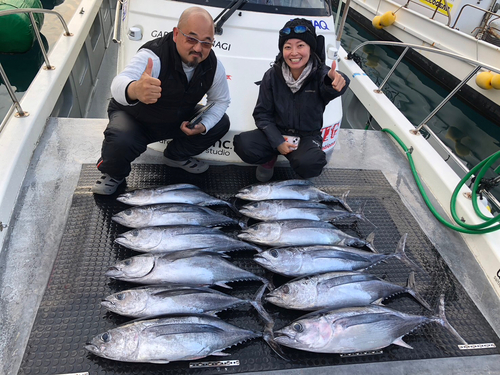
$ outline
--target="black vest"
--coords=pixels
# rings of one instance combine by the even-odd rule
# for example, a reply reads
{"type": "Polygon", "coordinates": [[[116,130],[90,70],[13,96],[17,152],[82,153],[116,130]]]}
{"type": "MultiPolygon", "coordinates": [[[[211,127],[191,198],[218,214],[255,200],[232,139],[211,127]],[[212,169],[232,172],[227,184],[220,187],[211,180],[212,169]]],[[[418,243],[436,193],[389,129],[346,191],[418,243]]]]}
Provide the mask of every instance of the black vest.
{"type": "Polygon", "coordinates": [[[174,123],[179,124],[183,121],[187,121],[197,105],[212,85],[216,71],[217,63],[215,53],[211,50],[208,57],[197,66],[189,83],[182,67],[182,61],[177,51],[175,42],[173,40],[173,33],[169,33],[163,37],[155,39],[144,44],[141,48],[148,48],[160,58],[161,66],[159,77],[162,89],[161,96],[155,104],[145,104],[140,102],[132,106],[123,106],[114,101],[121,109],[128,113],[139,121],[149,123],[174,123]]]}

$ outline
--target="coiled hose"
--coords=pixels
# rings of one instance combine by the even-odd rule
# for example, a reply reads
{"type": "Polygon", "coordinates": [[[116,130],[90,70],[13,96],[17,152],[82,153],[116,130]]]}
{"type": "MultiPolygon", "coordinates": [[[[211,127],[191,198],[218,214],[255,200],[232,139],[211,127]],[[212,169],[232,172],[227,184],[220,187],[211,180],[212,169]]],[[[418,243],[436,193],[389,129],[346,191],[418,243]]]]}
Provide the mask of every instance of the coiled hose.
{"type": "Polygon", "coordinates": [[[486,216],[480,210],[477,201],[477,195],[478,187],[481,182],[482,178],[490,167],[500,158],[500,151],[493,154],[473,168],[459,183],[453,192],[450,204],[451,213],[453,218],[458,226],[450,223],[438,213],[430,201],[424,189],[416,170],[412,156],[404,142],[390,129],[384,128],[383,131],[391,135],[399,144],[405,152],[410,164],[411,170],[419,190],[426,204],[435,217],[443,224],[449,228],[462,233],[473,234],[480,234],[489,233],[500,229],[500,224],[492,225],[500,221],[500,214],[493,218],[486,216]],[[463,223],[456,213],[456,203],[459,192],[461,188],[472,175],[476,175],[475,181],[472,190],[472,202],[476,215],[484,221],[483,223],[474,225],[463,223]]]}

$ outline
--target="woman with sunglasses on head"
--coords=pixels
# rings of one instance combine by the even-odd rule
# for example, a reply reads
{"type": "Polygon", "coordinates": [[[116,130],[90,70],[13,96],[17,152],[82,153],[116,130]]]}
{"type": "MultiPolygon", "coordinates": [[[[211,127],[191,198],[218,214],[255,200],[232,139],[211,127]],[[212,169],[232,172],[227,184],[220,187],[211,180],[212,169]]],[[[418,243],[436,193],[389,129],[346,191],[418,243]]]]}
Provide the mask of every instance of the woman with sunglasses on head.
{"type": "Polygon", "coordinates": [[[301,177],[305,179],[319,176],[327,162],[325,154],[322,150],[322,139],[321,130],[323,123],[323,113],[327,103],[346,92],[350,80],[342,73],[336,71],[336,61],[330,67],[324,64],[325,56],[324,37],[316,35],[315,29],[311,21],[298,17],[286,23],[279,33],[279,53],[273,66],[266,72],[260,85],[258,100],[253,115],[257,129],[234,136],[235,151],[244,162],[251,164],[257,164],[256,177],[258,181],[265,182],[272,178],[277,155],[283,155],[288,159],[293,170],[301,177]]]}
{"type": "Polygon", "coordinates": [[[212,48],[214,40],[214,23],[210,14],[201,7],[190,7],[181,14],[177,26],[169,33],[162,37],[154,39],[144,44],[126,67],[112,82],[111,90],[113,97],[108,108],[109,122],[104,134],[101,156],[96,167],[103,173],[91,190],[97,194],[108,195],[113,194],[131,171],[131,162],[146,150],[148,144],[167,139],[171,139],[164,152],[164,162],[169,166],[181,168],[190,173],[204,173],[209,165],[193,157],[203,152],[222,138],[229,129],[229,118],[225,113],[231,101],[224,67],[216,57],[212,48]],[[188,122],[200,108],[198,104],[206,93],[208,105],[214,103],[203,115],[201,122],[195,124],[188,122]]]}

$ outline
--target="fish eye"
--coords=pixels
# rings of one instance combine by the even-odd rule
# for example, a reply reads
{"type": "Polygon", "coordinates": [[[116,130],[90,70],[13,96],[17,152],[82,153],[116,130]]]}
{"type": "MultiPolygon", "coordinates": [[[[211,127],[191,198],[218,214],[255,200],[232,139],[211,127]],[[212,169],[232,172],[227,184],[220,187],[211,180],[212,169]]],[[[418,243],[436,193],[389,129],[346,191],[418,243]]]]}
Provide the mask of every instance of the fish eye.
{"type": "Polygon", "coordinates": [[[304,331],[304,328],[302,324],[297,322],[292,325],[293,330],[295,330],[295,331],[300,333],[304,331]]]}
{"type": "Polygon", "coordinates": [[[139,231],[137,230],[133,230],[132,233],[133,236],[136,237],[139,235],[139,231]]]}
{"type": "Polygon", "coordinates": [[[111,341],[111,334],[107,332],[106,332],[102,334],[100,338],[102,341],[106,343],[111,341]]]}
{"type": "Polygon", "coordinates": [[[278,251],[275,249],[271,250],[270,251],[270,255],[275,258],[278,258],[278,251]]]}
{"type": "Polygon", "coordinates": [[[120,293],[116,295],[116,298],[119,300],[124,300],[125,298],[125,293],[120,293]]]}
{"type": "Polygon", "coordinates": [[[132,210],[130,209],[128,209],[124,211],[125,215],[131,216],[130,215],[132,214],[132,210]]]}
{"type": "Polygon", "coordinates": [[[127,267],[128,266],[132,264],[132,260],[130,259],[126,259],[125,261],[124,259],[124,263],[127,267]]]}
{"type": "Polygon", "coordinates": [[[288,285],[284,285],[282,288],[282,290],[285,294],[289,294],[290,293],[290,289],[288,285]]]}

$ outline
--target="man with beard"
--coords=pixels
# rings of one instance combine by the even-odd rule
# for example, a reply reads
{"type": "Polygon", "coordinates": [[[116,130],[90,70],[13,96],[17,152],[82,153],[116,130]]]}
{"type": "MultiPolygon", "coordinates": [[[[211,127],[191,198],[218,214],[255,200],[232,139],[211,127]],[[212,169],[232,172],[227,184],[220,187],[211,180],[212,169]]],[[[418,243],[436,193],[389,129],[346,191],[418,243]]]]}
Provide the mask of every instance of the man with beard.
{"type": "Polygon", "coordinates": [[[164,161],[168,166],[181,168],[191,173],[204,173],[209,165],[193,157],[203,152],[223,137],[229,129],[229,117],[225,114],[230,102],[230,98],[225,69],[212,50],[214,39],[214,23],[210,13],[199,7],[190,7],[183,12],[172,32],[144,44],[123,71],[115,77],[111,85],[112,99],[108,108],[109,122],[104,134],[101,156],[97,163],[97,168],[103,173],[92,188],[93,193],[105,195],[113,194],[131,171],[131,162],[147,149],[147,144],[166,139],[171,139],[164,151],[164,161]],[[189,120],[201,106],[197,103],[207,94],[207,104],[215,104],[204,113],[201,122],[193,126],[189,125],[189,120]]]}

